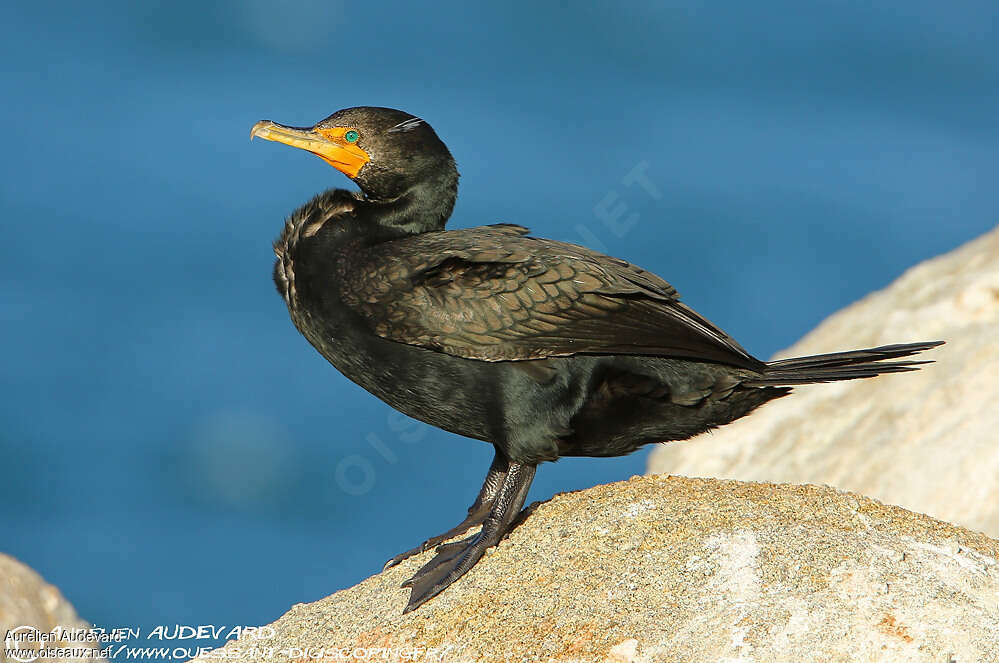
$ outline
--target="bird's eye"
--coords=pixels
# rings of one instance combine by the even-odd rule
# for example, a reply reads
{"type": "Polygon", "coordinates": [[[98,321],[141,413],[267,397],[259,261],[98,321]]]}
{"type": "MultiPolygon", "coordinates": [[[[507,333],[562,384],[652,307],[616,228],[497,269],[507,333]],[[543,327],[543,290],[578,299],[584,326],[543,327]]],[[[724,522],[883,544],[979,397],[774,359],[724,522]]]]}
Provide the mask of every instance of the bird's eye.
{"type": "Polygon", "coordinates": [[[355,130],[350,130],[344,133],[344,140],[349,143],[355,143],[359,138],[359,133],[355,130]]]}

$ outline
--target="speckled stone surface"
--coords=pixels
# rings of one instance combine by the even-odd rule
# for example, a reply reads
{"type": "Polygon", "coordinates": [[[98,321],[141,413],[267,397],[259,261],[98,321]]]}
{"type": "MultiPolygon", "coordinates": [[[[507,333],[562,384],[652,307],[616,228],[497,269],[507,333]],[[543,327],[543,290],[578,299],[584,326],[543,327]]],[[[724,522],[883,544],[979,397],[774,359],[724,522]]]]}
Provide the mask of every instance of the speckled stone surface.
{"type": "MultiPolygon", "coordinates": [[[[10,556],[0,553],[0,661],[6,661],[5,644],[22,649],[38,649],[38,640],[15,644],[12,640],[6,642],[9,631],[31,627],[47,634],[60,627],[64,629],[88,629],[90,625],[78,617],[73,607],[54,586],[46,582],[37,572],[10,556]]],[[[43,663],[56,660],[69,661],[95,660],[92,654],[96,650],[85,643],[74,642],[63,639],[47,641],[46,647],[63,650],[90,649],[91,654],[77,657],[42,657],[35,659],[43,663]]],[[[30,655],[14,654],[18,657],[28,659],[30,655]]]]}
{"type": "Polygon", "coordinates": [[[398,585],[429,558],[429,552],[315,603],[298,605],[273,624],[273,636],[232,641],[218,655],[231,660],[634,661],[798,663],[819,662],[993,663],[999,659],[999,541],[896,507],[825,487],[745,483],[659,475],[559,495],[541,505],[459,582],[412,614],[401,615],[409,593],[398,585]]]}
{"type": "Polygon", "coordinates": [[[959,248],[912,268],[892,284],[832,316],[782,356],[798,356],[903,342],[942,339],[948,343],[922,355],[936,362],[918,372],[856,381],[798,387],[792,395],[764,405],[750,416],[686,442],[659,446],[650,457],[650,472],[762,481],[828,484],[928,514],[999,538],[999,228],[959,248]]]}

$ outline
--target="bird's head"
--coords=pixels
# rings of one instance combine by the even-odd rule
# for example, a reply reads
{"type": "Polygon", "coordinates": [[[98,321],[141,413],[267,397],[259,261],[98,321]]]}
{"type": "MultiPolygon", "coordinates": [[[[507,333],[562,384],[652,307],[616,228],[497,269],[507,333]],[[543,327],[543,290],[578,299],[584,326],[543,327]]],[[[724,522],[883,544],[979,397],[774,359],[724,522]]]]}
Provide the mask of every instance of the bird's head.
{"type": "Polygon", "coordinates": [[[287,144],[315,154],[354,181],[368,197],[378,199],[391,199],[416,186],[446,177],[457,181],[457,171],[451,154],[428,123],[404,111],[378,107],[354,107],[338,111],[311,127],[290,127],[267,120],[256,123],[251,130],[251,136],[287,144]]]}

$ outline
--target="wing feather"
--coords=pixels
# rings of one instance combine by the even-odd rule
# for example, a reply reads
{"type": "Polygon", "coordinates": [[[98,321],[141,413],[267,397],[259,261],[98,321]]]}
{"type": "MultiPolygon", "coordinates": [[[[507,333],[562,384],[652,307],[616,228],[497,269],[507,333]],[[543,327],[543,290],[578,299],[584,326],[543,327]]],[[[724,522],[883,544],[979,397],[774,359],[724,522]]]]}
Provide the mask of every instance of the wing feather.
{"type": "Polygon", "coordinates": [[[381,244],[362,250],[342,264],[339,283],[341,299],[368,321],[374,333],[388,339],[482,361],[527,360],[584,353],[672,356],[720,362],[755,369],[763,366],[726,334],[680,302],[676,290],[660,277],[628,263],[573,244],[528,237],[526,228],[511,224],[423,234],[381,244]]]}

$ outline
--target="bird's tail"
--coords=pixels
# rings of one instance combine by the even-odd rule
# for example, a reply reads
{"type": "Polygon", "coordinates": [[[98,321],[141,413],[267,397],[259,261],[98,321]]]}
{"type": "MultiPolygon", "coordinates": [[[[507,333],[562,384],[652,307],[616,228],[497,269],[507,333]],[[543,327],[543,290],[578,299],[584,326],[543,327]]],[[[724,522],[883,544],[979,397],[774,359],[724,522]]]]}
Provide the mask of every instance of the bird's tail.
{"type": "Polygon", "coordinates": [[[917,343],[889,345],[874,348],[794,358],[768,362],[762,375],[743,382],[745,386],[769,387],[774,386],[786,386],[874,377],[882,374],[913,371],[932,361],[887,361],[893,359],[907,357],[943,344],[943,340],[917,343]]]}

